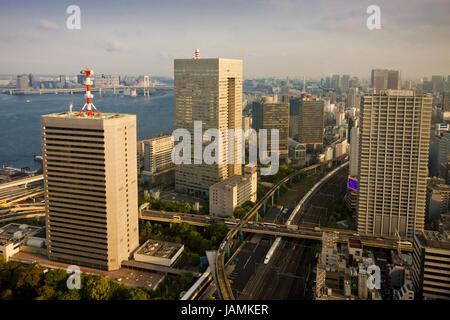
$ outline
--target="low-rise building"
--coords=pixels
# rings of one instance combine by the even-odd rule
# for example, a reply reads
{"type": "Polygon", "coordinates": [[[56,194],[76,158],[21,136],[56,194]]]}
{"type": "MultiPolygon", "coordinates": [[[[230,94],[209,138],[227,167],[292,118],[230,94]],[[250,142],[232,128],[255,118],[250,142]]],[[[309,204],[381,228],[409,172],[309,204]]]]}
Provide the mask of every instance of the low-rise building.
{"type": "Polygon", "coordinates": [[[171,135],[164,135],[150,138],[143,141],[144,147],[144,172],[153,174],[173,166],[171,155],[174,145],[173,139],[171,135]]]}
{"type": "Polygon", "coordinates": [[[250,164],[245,166],[244,175],[235,175],[223,181],[217,183],[211,186],[209,192],[210,197],[209,201],[210,215],[215,216],[228,217],[233,215],[235,208],[248,201],[256,202],[257,196],[257,170],[256,166],[250,164]]]}
{"type": "Polygon", "coordinates": [[[33,236],[43,229],[43,227],[32,226],[25,224],[10,223],[10,224],[0,228],[0,255],[3,256],[4,260],[8,261],[11,256],[20,251],[20,247],[26,244],[32,246],[43,246],[45,239],[39,239],[37,238],[33,239],[33,236]]]}
{"type": "Polygon", "coordinates": [[[142,246],[138,248],[134,254],[134,260],[141,262],[154,264],[166,266],[170,266],[174,263],[184,250],[184,245],[181,244],[154,240],[150,239],[145,242],[142,246]]]}

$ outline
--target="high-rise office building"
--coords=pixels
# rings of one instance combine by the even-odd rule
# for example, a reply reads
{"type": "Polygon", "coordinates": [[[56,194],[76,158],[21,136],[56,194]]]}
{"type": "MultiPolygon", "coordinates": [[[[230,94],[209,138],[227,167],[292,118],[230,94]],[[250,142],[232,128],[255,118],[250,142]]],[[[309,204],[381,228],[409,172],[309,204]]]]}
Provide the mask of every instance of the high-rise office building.
{"type": "Polygon", "coordinates": [[[386,69],[373,69],[371,73],[371,87],[378,90],[387,89],[388,81],[388,75],[389,71],[386,69]]]}
{"type": "Polygon", "coordinates": [[[29,88],[29,79],[27,75],[26,74],[22,74],[17,76],[16,87],[18,89],[25,89],[29,88]]]}
{"type": "Polygon", "coordinates": [[[402,88],[401,72],[397,70],[389,70],[388,73],[387,89],[389,89],[398,90],[402,88]]]}
{"type": "Polygon", "coordinates": [[[375,235],[395,235],[398,230],[401,237],[411,239],[415,233],[423,230],[426,198],[426,189],[431,113],[431,95],[417,95],[414,91],[391,90],[377,90],[362,97],[361,106],[360,138],[358,220],[358,232],[375,235]]]}
{"type": "Polygon", "coordinates": [[[371,87],[378,90],[391,89],[396,90],[401,89],[401,72],[397,70],[377,69],[373,69],[371,73],[371,87]]]}
{"type": "Polygon", "coordinates": [[[360,96],[359,89],[357,88],[350,88],[349,91],[347,98],[347,106],[350,108],[359,108],[360,104],[360,96]]]}
{"type": "Polygon", "coordinates": [[[63,88],[67,87],[68,82],[69,80],[68,76],[64,75],[60,75],[59,78],[59,87],[63,88]]]}
{"type": "Polygon", "coordinates": [[[86,75],[84,74],[79,74],[81,75],[77,75],[77,83],[83,85],[86,79],[86,75]]]}
{"type": "Polygon", "coordinates": [[[341,79],[341,88],[343,92],[348,92],[350,87],[350,75],[343,75],[341,79]]]}
{"type": "Polygon", "coordinates": [[[443,76],[437,75],[433,75],[431,80],[432,84],[432,89],[433,93],[437,94],[438,93],[442,91],[443,89],[444,80],[443,76]]]}
{"type": "Polygon", "coordinates": [[[450,91],[444,91],[442,101],[443,111],[447,112],[450,111],[450,91]]]}
{"type": "Polygon", "coordinates": [[[220,130],[223,137],[223,164],[182,164],[176,166],[175,177],[176,188],[198,196],[203,196],[209,194],[209,187],[214,184],[234,175],[242,173],[242,164],[237,163],[238,153],[242,142],[240,137],[236,136],[233,141],[228,141],[226,129],[242,129],[242,60],[224,59],[220,58],[210,59],[194,58],[196,59],[175,59],[174,64],[175,125],[175,129],[181,128],[186,129],[191,133],[192,153],[191,158],[194,162],[194,138],[194,121],[201,121],[203,131],[211,128],[220,130]],[[231,159],[230,155],[233,150],[234,161],[225,162],[226,159],[231,159]],[[233,145],[234,150],[230,149],[233,145]]]}
{"type": "Polygon", "coordinates": [[[294,115],[294,120],[290,122],[295,126],[291,132],[294,133],[294,138],[303,145],[312,145],[314,148],[323,144],[324,122],[324,101],[317,98],[313,95],[309,94],[303,94],[301,98],[297,99],[293,99],[290,113],[294,115]]]}
{"type": "Polygon", "coordinates": [[[333,74],[331,78],[331,87],[336,91],[340,90],[341,86],[341,80],[340,75],[336,74],[333,74]]]}
{"type": "Polygon", "coordinates": [[[136,115],[104,113],[90,117],[82,116],[78,117],[76,112],[63,112],[41,116],[43,153],[44,161],[43,166],[46,206],[47,247],[49,259],[74,264],[109,270],[120,269],[122,261],[127,260],[132,252],[139,244],[138,229],[136,125],[136,115]]]}
{"type": "Polygon", "coordinates": [[[28,76],[29,82],[29,86],[32,87],[36,85],[36,81],[34,76],[33,74],[29,74],[28,76]]]}
{"type": "Polygon", "coordinates": [[[413,261],[412,278],[417,297],[429,300],[450,300],[450,235],[449,231],[445,231],[439,232],[426,230],[415,235],[413,245],[413,261]]]}
{"type": "Polygon", "coordinates": [[[258,127],[254,126],[255,130],[266,129],[267,131],[267,151],[271,152],[271,140],[270,136],[272,128],[279,130],[279,158],[287,158],[289,153],[289,103],[275,101],[271,98],[265,97],[263,101],[253,103],[253,110],[255,110],[253,123],[257,123],[258,127]]]}

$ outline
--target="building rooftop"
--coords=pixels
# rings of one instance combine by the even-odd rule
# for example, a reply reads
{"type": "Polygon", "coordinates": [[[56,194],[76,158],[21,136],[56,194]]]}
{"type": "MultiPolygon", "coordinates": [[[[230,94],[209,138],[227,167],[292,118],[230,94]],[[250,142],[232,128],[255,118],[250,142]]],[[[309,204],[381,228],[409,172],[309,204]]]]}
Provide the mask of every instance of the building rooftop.
{"type": "Polygon", "coordinates": [[[0,243],[4,244],[10,242],[16,243],[21,241],[25,238],[40,233],[38,232],[45,228],[41,227],[33,226],[25,224],[11,223],[7,225],[0,228],[0,243]]]}
{"type": "Polygon", "coordinates": [[[351,248],[362,249],[362,245],[360,240],[356,239],[349,239],[348,242],[349,247],[351,248]]]}
{"type": "Polygon", "coordinates": [[[149,142],[163,139],[172,138],[172,135],[170,134],[161,134],[163,135],[155,136],[141,140],[141,141],[145,142],[149,142]]]}
{"type": "Polygon", "coordinates": [[[449,231],[446,231],[442,232],[425,230],[424,232],[417,235],[418,238],[423,246],[436,248],[450,250],[450,235],[449,231]]]}
{"type": "Polygon", "coordinates": [[[60,118],[81,119],[86,119],[99,120],[99,119],[103,120],[121,118],[126,116],[130,116],[132,114],[112,113],[101,113],[101,115],[97,114],[94,110],[94,116],[88,116],[83,112],[78,118],[78,115],[79,111],[75,112],[68,112],[56,113],[44,115],[41,117],[55,117],[60,118]]]}
{"type": "Polygon", "coordinates": [[[182,244],[160,241],[150,239],[140,247],[136,253],[139,254],[151,256],[160,257],[170,259],[184,246],[182,244]]]}

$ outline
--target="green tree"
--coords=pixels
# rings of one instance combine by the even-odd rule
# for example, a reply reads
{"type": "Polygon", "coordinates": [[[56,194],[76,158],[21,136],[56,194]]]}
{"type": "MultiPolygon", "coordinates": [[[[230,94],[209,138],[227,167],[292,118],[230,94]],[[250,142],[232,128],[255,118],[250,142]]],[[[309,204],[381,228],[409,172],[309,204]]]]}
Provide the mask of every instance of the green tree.
{"type": "Polygon", "coordinates": [[[56,292],[55,291],[54,287],[47,285],[46,285],[39,287],[37,290],[37,295],[36,300],[50,300],[54,298],[56,292]]]}
{"type": "Polygon", "coordinates": [[[13,292],[10,288],[6,289],[2,292],[1,292],[0,296],[0,300],[12,300],[13,298],[13,292]]]}
{"type": "Polygon", "coordinates": [[[225,223],[221,222],[217,222],[212,224],[208,226],[205,232],[205,236],[212,241],[214,245],[218,245],[223,239],[229,231],[228,227],[225,223]]]}
{"type": "Polygon", "coordinates": [[[61,269],[55,269],[47,272],[44,277],[44,285],[52,287],[59,291],[63,291],[66,289],[67,273],[65,270],[61,269]]]}
{"type": "Polygon", "coordinates": [[[43,274],[41,267],[38,264],[34,263],[26,267],[24,271],[20,273],[17,279],[17,291],[18,295],[24,298],[33,298],[36,294],[36,290],[37,290],[43,274]]]}
{"type": "Polygon", "coordinates": [[[111,295],[110,285],[110,281],[107,277],[90,276],[86,276],[85,279],[82,291],[83,291],[82,295],[84,299],[93,300],[108,300],[111,295]]]}
{"type": "Polygon", "coordinates": [[[149,295],[146,291],[141,288],[134,288],[130,290],[129,291],[129,295],[128,299],[131,300],[150,300],[150,296],[149,295]]]}
{"type": "Polygon", "coordinates": [[[56,299],[59,300],[80,300],[82,296],[81,294],[81,290],[74,289],[63,292],[57,292],[55,296],[56,299]]]}

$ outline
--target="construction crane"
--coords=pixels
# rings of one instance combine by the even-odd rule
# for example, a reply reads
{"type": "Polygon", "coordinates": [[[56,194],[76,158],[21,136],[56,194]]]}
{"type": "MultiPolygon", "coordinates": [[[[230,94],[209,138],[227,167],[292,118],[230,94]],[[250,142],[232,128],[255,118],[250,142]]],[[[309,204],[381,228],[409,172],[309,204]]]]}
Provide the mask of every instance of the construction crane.
{"type": "Polygon", "coordinates": [[[85,96],[87,100],[83,107],[80,111],[77,116],[80,116],[86,107],[86,115],[89,116],[94,116],[94,113],[92,112],[92,108],[99,114],[97,115],[101,115],[100,113],[92,102],[93,95],[91,93],[91,86],[92,82],[91,81],[90,76],[94,74],[94,71],[89,69],[90,68],[85,67],[85,69],[80,71],[81,74],[85,74],[86,76],[86,82],[85,80],[86,88],[86,92],[85,96]]]}

